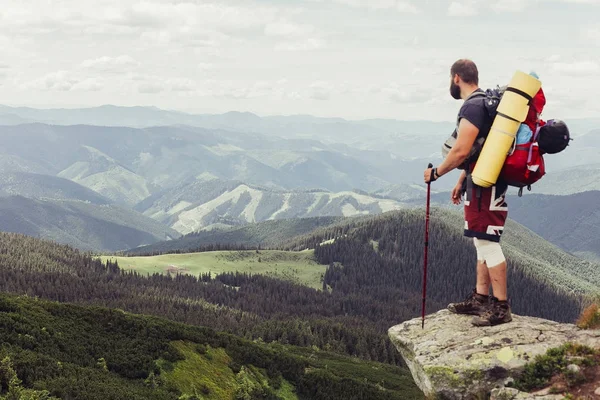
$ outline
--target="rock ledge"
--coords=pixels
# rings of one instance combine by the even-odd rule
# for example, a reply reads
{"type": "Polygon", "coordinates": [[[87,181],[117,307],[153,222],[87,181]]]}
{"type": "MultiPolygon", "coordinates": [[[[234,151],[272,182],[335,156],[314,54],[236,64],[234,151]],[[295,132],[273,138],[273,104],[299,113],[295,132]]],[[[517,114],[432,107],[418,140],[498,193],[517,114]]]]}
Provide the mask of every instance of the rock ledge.
{"type": "MultiPolygon", "coordinates": [[[[453,314],[445,309],[426,316],[425,329],[421,329],[421,318],[416,318],[390,328],[388,332],[390,338],[403,357],[411,372],[415,381],[428,399],[476,399],[483,395],[487,396],[494,388],[501,388],[522,370],[523,366],[537,355],[545,353],[549,348],[558,347],[568,342],[572,342],[594,347],[600,346],[600,331],[583,330],[572,324],[564,324],[539,318],[518,316],[513,314],[513,322],[492,327],[475,327],[470,324],[471,316],[453,314]]],[[[539,399],[543,397],[507,397],[510,398],[535,398],[539,399]]]]}

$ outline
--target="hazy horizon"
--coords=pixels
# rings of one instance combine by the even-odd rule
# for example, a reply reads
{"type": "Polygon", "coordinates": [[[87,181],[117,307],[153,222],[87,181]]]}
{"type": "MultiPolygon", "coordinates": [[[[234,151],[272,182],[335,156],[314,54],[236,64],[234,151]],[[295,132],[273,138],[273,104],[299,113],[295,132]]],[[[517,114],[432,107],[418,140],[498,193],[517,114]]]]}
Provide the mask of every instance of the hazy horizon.
{"type": "MultiPolygon", "coordinates": [[[[402,122],[421,122],[426,123],[430,122],[437,123],[454,123],[455,118],[443,119],[431,119],[417,118],[413,119],[409,118],[379,117],[370,117],[360,118],[344,117],[333,115],[323,115],[304,113],[284,113],[280,114],[270,113],[259,113],[247,110],[220,110],[212,112],[197,112],[192,110],[163,108],[155,105],[121,105],[108,103],[89,106],[66,105],[64,106],[48,106],[0,104],[0,107],[4,106],[14,108],[28,108],[40,110],[66,110],[89,109],[105,107],[128,108],[138,108],[156,109],[162,111],[180,113],[192,115],[223,115],[231,113],[248,114],[252,114],[261,118],[278,117],[310,117],[326,119],[339,119],[351,122],[356,122],[379,119],[384,120],[392,120],[402,122]]],[[[600,120],[600,114],[587,117],[573,117],[561,115],[560,119],[569,120],[600,120]]]]}

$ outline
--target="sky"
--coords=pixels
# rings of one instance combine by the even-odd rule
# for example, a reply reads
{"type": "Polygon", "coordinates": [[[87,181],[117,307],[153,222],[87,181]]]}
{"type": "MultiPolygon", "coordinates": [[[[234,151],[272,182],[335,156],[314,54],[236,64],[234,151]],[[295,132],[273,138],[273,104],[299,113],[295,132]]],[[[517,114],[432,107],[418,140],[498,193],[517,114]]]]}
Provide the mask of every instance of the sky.
{"type": "Polygon", "coordinates": [[[507,83],[516,70],[537,71],[549,101],[543,115],[546,119],[600,117],[600,17],[600,0],[277,0],[169,0],[3,0],[0,15],[0,104],[46,108],[92,107],[107,104],[126,106],[149,106],[195,113],[252,112],[262,116],[304,114],[351,119],[384,118],[411,120],[453,121],[460,104],[449,96],[449,67],[459,58],[471,58],[478,66],[482,89],[507,83]]]}

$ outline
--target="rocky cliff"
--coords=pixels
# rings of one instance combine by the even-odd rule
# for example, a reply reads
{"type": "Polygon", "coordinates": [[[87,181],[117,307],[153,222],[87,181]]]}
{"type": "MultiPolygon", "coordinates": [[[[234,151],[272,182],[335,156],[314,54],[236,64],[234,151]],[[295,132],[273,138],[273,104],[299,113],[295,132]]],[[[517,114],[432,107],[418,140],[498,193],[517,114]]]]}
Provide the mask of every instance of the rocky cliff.
{"type": "Polygon", "coordinates": [[[491,394],[494,399],[563,398],[563,396],[549,395],[541,397],[520,393],[514,389],[505,389],[523,370],[525,364],[534,359],[536,355],[545,354],[548,349],[555,348],[570,342],[597,348],[600,346],[600,331],[590,330],[583,330],[572,324],[563,324],[538,318],[513,315],[513,322],[492,327],[475,327],[470,324],[471,316],[453,314],[446,310],[442,310],[426,317],[424,329],[421,328],[421,318],[412,319],[389,329],[389,336],[402,355],[411,371],[415,381],[428,399],[487,399],[491,394]]]}

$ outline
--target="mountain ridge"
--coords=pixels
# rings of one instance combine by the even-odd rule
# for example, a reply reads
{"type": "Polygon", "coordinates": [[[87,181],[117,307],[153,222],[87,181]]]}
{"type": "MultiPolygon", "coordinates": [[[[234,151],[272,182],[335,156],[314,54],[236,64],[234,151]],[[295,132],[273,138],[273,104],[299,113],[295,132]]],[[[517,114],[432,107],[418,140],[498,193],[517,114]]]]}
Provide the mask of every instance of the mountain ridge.
{"type": "Polygon", "coordinates": [[[123,250],[164,240],[171,240],[180,236],[177,232],[155,221],[140,214],[120,207],[113,204],[95,204],[77,200],[57,199],[33,199],[20,196],[0,197],[0,224],[2,231],[26,234],[35,237],[40,237],[60,243],[68,244],[85,251],[114,251],[123,250]]]}

